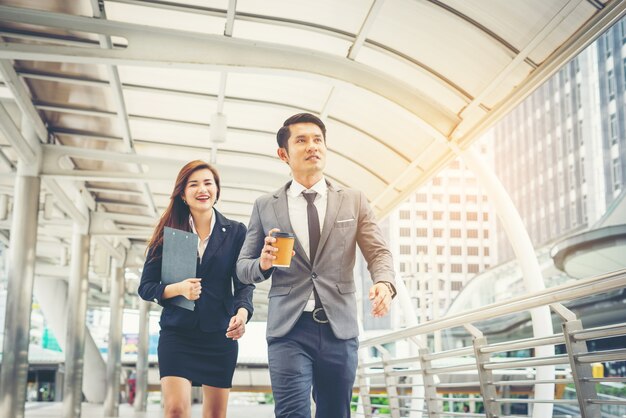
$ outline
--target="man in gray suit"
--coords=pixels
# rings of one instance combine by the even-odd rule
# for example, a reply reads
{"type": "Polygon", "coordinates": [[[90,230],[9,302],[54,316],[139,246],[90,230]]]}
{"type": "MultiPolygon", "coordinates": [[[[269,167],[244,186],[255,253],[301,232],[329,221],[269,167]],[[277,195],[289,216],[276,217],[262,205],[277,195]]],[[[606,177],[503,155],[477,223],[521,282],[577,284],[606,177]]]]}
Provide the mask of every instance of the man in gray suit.
{"type": "Polygon", "coordinates": [[[369,290],[373,316],[379,317],[388,313],[395,292],[392,259],[363,192],[338,187],[325,179],[323,173],[326,160],[326,128],[322,121],[312,114],[302,113],[288,118],[277,133],[278,157],[289,165],[294,179],[274,193],[262,196],[255,202],[247,234],[237,265],[237,277],[244,283],[256,283],[271,278],[267,330],[270,375],[275,402],[275,413],[278,418],[310,417],[311,388],[316,405],[316,418],[348,418],[357,364],[358,335],[356,289],[353,274],[357,243],[365,258],[374,284],[369,290]],[[289,268],[272,268],[275,250],[273,233],[278,231],[295,233],[294,254],[289,268]]]}

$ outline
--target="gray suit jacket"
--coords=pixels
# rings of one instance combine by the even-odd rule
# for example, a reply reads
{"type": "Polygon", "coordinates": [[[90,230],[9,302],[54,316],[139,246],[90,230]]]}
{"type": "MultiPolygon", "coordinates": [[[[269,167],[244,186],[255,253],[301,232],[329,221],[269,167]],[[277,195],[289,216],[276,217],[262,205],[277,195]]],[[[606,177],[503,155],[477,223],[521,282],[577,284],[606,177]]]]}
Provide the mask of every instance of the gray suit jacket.
{"type": "MultiPolygon", "coordinates": [[[[280,337],[286,335],[293,327],[301,314],[314,286],[318,293],[335,336],[341,339],[349,339],[358,336],[356,289],[353,273],[357,243],[365,257],[373,282],[388,281],[395,285],[392,257],[385,243],[372,211],[363,193],[352,189],[341,189],[328,183],[327,209],[315,260],[313,266],[297,238],[294,247],[295,253],[289,268],[271,269],[271,286],[269,298],[267,337],[280,337]]],[[[255,202],[247,233],[237,264],[237,276],[242,283],[257,283],[269,278],[269,274],[263,275],[260,269],[259,260],[265,237],[270,229],[277,227],[284,232],[293,232],[289,217],[287,194],[290,182],[272,194],[261,196],[255,202]]]]}

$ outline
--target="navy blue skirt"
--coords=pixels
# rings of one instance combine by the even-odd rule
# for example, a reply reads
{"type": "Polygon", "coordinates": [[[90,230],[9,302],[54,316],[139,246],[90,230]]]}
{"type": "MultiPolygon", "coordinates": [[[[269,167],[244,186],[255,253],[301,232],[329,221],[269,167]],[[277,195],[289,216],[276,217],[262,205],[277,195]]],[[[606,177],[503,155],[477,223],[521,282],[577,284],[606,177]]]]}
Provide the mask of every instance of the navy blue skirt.
{"type": "Polygon", "coordinates": [[[207,333],[196,329],[188,330],[177,328],[161,328],[158,346],[158,356],[160,377],[173,376],[186,378],[195,386],[206,385],[221,388],[231,388],[233,376],[238,354],[238,342],[224,336],[227,330],[207,333]]]}

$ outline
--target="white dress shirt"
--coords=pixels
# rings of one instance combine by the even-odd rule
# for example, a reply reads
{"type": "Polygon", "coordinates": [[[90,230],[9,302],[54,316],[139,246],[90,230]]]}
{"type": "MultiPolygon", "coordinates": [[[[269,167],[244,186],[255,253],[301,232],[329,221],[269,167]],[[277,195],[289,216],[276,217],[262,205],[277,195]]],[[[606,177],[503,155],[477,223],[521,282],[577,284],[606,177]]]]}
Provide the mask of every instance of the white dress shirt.
{"type": "MultiPolygon", "coordinates": [[[[318,213],[320,226],[320,234],[324,224],[327,204],[327,186],[324,176],[318,182],[308,189],[296,181],[293,180],[287,192],[288,206],[290,221],[294,232],[306,253],[309,254],[309,259],[311,259],[310,251],[308,227],[307,202],[302,193],[308,191],[315,191],[317,194],[314,203],[318,213]]],[[[312,292],[303,311],[313,311],[316,303],[312,292]]]]}
{"type": "MultiPolygon", "coordinates": [[[[210,229],[209,233],[205,239],[198,239],[198,254],[200,259],[202,259],[205,250],[208,244],[211,234],[213,231],[216,222],[216,218],[215,209],[211,209],[213,210],[211,222],[210,229]]],[[[198,234],[195,227],[192,215],[190,213],[189,218],[189,224],[193,233],[198,234]]]]}

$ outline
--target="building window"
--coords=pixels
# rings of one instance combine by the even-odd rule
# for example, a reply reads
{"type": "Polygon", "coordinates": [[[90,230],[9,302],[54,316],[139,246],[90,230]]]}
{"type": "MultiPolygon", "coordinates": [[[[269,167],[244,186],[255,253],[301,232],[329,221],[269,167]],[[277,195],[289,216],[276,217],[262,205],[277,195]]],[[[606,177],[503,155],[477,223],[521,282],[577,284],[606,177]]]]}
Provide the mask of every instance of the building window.
{"type": "Polygon", "coordinates": [[[410,212],[406,210],[401,210],[399,214],[400,219],[402,220],[406,220],[410,219],[410,212]]]}
{"type": "Polygon", "coordinates": [[[489,216],[488,212],[483,212],[483,221],[487,221],[489,220],[489,216]]]}
{"type": "Polygon", "coordinates": [[[427,212],[425,211],[417,211],[416,213],[417,219],[421,220],[425,220],[427,217],[427,212]]]}
{"type": "Polygon", "coordinates": [[[417,228],[416,233],[417,231],[417,237],[426,237],[427,235],[427,229],[425,228],[417,228]]]}
{"type": "Polygon", "coordinates": [[[402,227],[404,228],[400,228],[400,237],[410,237],[410,228],[406,228],[402,227]]]}
{"type": "Polygon", "coordinates": [[[452,203],[460,203],[460,195],[450,195],[449,198],[449,202],[452,203]]]}
{"type": "Polygon", "coordinates": [[[613,187],[614,191],[620,190],[621,186],[621,166],[619,158],[614,158],[612,164],[613,162],[613,187]]]}
{"type": "Polygon", "coordinates": [[[441,177],[435,177],[432,182],[433,185],[441,185],[441,177]]]}
{"type": "Polygon", "coordinates": [[[402,273],[406,272],[406,264],[404,263],[400,263],[400,272],[402,273]]]}
{"type": "Polygon", "coordinates": [[[451,281],[451,290],[454,291],[459,291],[461,290],[463,286],[463,282],[461,281],[451,281]]]}
{"type": "Polygon", "coordinates": [[[427,195],[423,193],[418,193],[416,196],[416,202],[422,202],[422,203],[427,201],[427,195]]]}
{"type": "Polygon", "coordinates": [[[424,255],[428,253],[428,249],[427,246],[421,245],[417,245],[416,248],[418,254],[424,254],[424,255]]]}
{"type": "Polygon", "coordinates": [[[461,213],[459,212],[451,212],[450,215],[450,220],[461,220],[461,213]]]}
{"type": "Polygon", "coordinates": [[[478,273],[479,271],[479,265],[475,264],[469,264],[468,267],[468,273],[478,273]]]}
{"type": "Polygon", "coordinates": [[[484,247],[483,250],[484,256],[488,256],[490,255],[490,251],[489,247],[484,247]]]}
{"type": "Polygon", "coordinates": [[[444,247],[442,246],[437,246],[437,255],[443,255],[444,251],[444,247]]]}
{"type": "Polygon", "coordinates": [[[403,255],[410,255],[411,253],[411,246],[409,245],[401,245],[400,248],[400,254],[403,255]]]}
{"type": "Polygon", "coordinates": [[[617,124],[616,115],[611,113],[610,118],[609,133],[610,137],[611,145],[613,145],[617,143],[617,124]]]}
{"type": "Polygon", "coordinates": [[[461,230],[459,229],[450,229],[450,237],[453,238],[461,238],[461,230]]]}
{"type": "Polygon", "coordinates": [[[443,236],[443,229],[439,228],[435,228],[434,230],[433,228],[433,236],[438,238],[443,236]]]}
{"type": "Polygon", "coordinates": [[[489,238],[489,230],[483,230],[483,238],[489,238]]]}
{"type": "Polygon", "coordinates": [[[579,120],[578,123],[578,138],[579,144],[580,146],[584,145],[583,126],[583,120],[579,120]]]}
{"type": "Polygon", "coordinates": [[[615,95],[615,83],[614,72],[611,70],[609,70],[607,76],[608,89],[609,99],[614,99],[615,95]]]}
{"type": "Polygon", "coordinates": [[[463,272],[462,268],[462,264],[451,264],[451,272],[454,273],[461,273],[463,272]]]}
{"type": "Polygon", "coordinates": [[[451,255],[456,256],[461,256],[462,254],[462,247],[458,246],[452,246],[450,250],[451,251],[451,255]]]}
{"type": "Polygon", "coordinates": [[[478,238],[478,230],[474,229],[468,229],[467,232],[467,237],[470,238],[478,238]]]}
{"type": "Polygon", "coordinates": [[[441,211],[434,211],[433,214],[433,220],[442,220],[443,218],[443,212],[441,211]]]}
{"type": "Polygon", "coordinates": [[[584,157],[581,157],[580,162],[580,167],[581,183],[585,183],[586,180],[585,175],[585,161],[584,157]]]}
{"type": "Polygon", "coordinates": [[[479,254],[478,247],[468,247],[468,255],[471,256],[478,256],[479,254]]]}
{"type": "Polygon", "coordinates": [[[606,32],[605,39],[605,55],[608,59],[611,55],[612,44],[613,36],[612,38],[612,33],[610,30],[606,32]]]}
{"type": "Polygon", "coordinates": [[[469,212],[465,214],[468,221],[477,221],[478,219],[478,214],[475,212],[469,212]]]}

